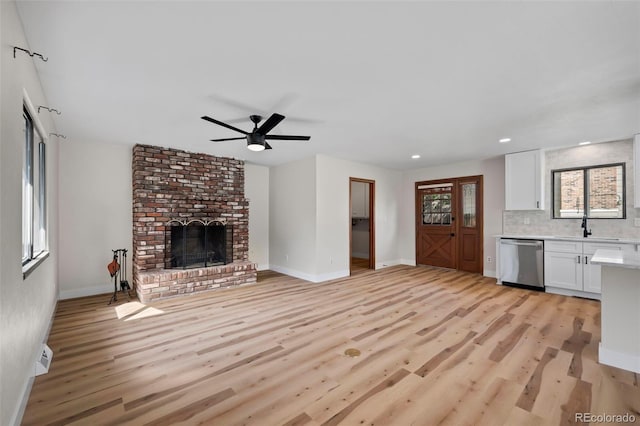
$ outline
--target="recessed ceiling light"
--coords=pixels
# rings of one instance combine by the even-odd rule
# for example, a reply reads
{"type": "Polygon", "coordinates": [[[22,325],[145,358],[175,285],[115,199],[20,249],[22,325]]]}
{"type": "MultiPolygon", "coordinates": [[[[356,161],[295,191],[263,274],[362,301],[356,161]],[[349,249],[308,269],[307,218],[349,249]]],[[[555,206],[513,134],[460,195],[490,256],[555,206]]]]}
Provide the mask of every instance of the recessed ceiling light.
{"type": "Polygon", "coordinates": [[[584,142],[580,142],[579,145],[588,145],[592,143],[589,141],[582,141],[584,142]]]}
{"type": "Polygon", "coordinates": [[[499,143],[507,143],[511,141],[511,138],[503,138],[499,140],[499,143]]]}
{"type": "Polygon", "coordinates": [[[419,159],[421,156],[417,154],[415,154],[410,157],[413,159],[419,159]]]}

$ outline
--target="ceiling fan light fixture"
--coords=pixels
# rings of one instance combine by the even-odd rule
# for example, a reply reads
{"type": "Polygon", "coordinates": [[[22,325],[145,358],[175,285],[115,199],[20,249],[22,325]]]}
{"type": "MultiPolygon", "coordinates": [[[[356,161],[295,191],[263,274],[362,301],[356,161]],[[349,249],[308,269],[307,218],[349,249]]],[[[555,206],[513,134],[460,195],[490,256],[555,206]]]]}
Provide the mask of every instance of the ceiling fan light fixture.
{"type": "Polygon", "coordinates": [[[247,148],[252,151],[257,152],[265,150],[266,146],[265,145],[265,137],[258,134],[247,134],[247,148]]]}
{"type": "Polygon", "coordinates": [[[257,143],[253,143],[249,142],[247,145],[247,148],[252,151],[257,152],[262,151],[266,148],[265,147],[263,144],[257,143]]]}

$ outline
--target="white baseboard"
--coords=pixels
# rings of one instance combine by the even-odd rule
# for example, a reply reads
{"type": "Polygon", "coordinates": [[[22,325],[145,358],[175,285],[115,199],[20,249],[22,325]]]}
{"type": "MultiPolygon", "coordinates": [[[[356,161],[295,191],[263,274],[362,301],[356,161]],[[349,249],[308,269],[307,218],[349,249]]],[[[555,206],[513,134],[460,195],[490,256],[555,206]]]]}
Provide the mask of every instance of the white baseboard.
{"type": "Polygon", "coordinates": [[[21,400],[19,405],[10,423],[11,425],[16,426],[20,426],[22,423],[22,419],[24,415],[29,398],[35,378],[35,376],[30,376],[27,381],[26,385],[23,391],[21,400]]]}
{"type": "Polygon", "coordinates": [[[415,259],[400,259],[400,264],[405,265],[412,266],[416,266],[416,263],[415,259]]]}
{"type": "Polygon", "coordinates": [[[403,264],[401,259],[394,259],[396,260],[391,260],[377,261],[375,266],[376,270],[384,268],[403,264]]]}
{"type": "Polygon", "coordinates": [[[346,277],[348,277],[350,274],[348,270],[338,271],[322,274],[310,274],[300,271],[276,265],[270,265],[270,269],[277,272],[294,277],[298,278],[315,283],[318,283],[335,279],[346,277]]]}
{"type": "MultiPolygon", "coordinates": [[[[23,418],[35,378],[35,365],[37,360],[41,355],[41,351],[37,351],[33,354],[33,358],[31,363],[34,367],[33,373],[26,382],[22,392],[22,397],[19,405],[14,413],[10,424],[14,426],[20,426],[23,418]]],[[[48,337],[50,333],[57,308],[57,301],[49,317],[49,323],[42,338],[42,342],[44,345],[48,341],[48,337]]]]}
{"type": "Polygon", "coordinates": [[[333,272],[316,275],[315,276],[315,281],[313,282],[321,282],[342,278],[349,277],[350,275],[350,271],[348,270],[343,270],[341,271],[335,271],[333,272]]]}
{"type": "Polygon", "coordinates": [[[599,362],[601,363],[637,373],[640,373],[640,355],[636,355],[614,351],[603,347],[601,342],[599,348],[599,362]]]}
{"type": "Polygon", "coordinates": [[[85,287],[65,290],[61,289],[59,293],[59,300],[63,300],[68,299],[96,295],[109,293],[113,293],[113,283],[110,284],[93,286],[89,287],[85,287]]]}

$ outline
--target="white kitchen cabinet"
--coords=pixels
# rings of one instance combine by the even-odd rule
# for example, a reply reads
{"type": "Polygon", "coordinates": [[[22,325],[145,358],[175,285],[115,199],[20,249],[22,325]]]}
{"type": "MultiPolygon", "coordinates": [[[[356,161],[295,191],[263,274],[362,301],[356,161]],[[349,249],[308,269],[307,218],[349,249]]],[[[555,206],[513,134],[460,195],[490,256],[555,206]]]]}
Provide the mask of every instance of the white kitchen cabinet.
{"type": "Polygon", "coordinates": [[[634,171],[634,208],[640,208],[640,134],[636,134],[634,137],[633,149],[634,171]]]}
{"type": "Polygon", "coordinates": [[[362,182],[356,182],[351,182],[351,193],[352,215],[353,218],[369,218],[369,184],[362,182]]]}
{"type": "Polygon", "coordinates": [[[505,155],[505,210],[544,210],[544,152],[541,150],[534,150],[505,155]]]}
{"type": "Polygon", "coordinates": [[[635,249],[633,245],[627,244],[618,244],[585,242],[583,245],[583,264],[584,276],[583,285],[584,291],[601,294],[601,266],[592,264],[591,259],[598,249],[629,251],[631,252],[635,249]]]}
{"type": "Polygon", "coordinates": [[[556,252],[550,252],[545,250],[544,256],[545,278],[545,287],[553,287],[562,288],[579,291],[583,291],[583,269],[582,264],[578,262],[581,255],[572,253],[556,252]]]}
{"type": "Polygon", "coordinates": [[[599,298],[601,291],[601,266],[591,264],[591,259],[596,250],[600,249],[634,251],[634,246],[630,244],[599,242],[587,242],[546,240],[544,253],[545,283],[546,292],[594,298],[599,298]]]}

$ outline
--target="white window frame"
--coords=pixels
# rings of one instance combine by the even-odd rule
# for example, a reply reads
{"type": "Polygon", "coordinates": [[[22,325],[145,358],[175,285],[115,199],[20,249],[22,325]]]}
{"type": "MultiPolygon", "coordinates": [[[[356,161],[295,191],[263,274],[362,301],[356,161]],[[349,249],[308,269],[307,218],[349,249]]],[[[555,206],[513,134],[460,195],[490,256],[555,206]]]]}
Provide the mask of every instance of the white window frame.
{"type": "Polygon", "coordinates": [[[24,131],[22,173],[22,269],[24,278],[48,256],[48,234],[47,187],[46,146],[47,134],[25,90],[23,96],[23,117],[27,117],[24,123],[25,127],[24,131]]]}

